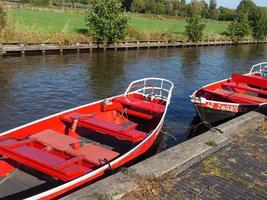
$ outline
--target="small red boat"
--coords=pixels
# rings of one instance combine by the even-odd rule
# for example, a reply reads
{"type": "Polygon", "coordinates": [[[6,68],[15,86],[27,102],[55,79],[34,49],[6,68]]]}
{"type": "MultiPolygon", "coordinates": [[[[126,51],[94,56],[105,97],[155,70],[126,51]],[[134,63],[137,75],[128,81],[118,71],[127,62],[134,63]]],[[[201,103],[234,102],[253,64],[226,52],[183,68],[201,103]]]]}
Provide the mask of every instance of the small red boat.
{"type": "Polygon", "coordinates": [[[70,192],[82,186],[98,179],[108,172],[117,168],[146,152],[152,145],[160,132],[170,101],[173,87],[173,83],[167,80],[158,78],[147,78],[132,82],[129,86],[124,94],[75,108],[47,117],[0,134],[0,199],[48,199],[55,198],[70,192]]]}
{"type": "Polygon", "coordinates": [[[260,63],[253,66],[248,74],[243,74],[233,73],[231,78],[227,79],[207,85],[194,92],[190,98],[201,120],[210,123],[215,123],[223,121],[253,110],[267,103],[267,62],[263,62],[265,63],[260,63]]]}

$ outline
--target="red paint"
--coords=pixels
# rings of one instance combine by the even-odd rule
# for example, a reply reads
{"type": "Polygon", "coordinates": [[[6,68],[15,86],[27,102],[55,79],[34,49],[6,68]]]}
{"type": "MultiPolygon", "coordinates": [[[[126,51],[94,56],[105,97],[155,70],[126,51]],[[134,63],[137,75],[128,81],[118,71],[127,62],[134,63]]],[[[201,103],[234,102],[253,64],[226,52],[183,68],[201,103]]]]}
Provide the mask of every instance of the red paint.
{"type": "Polygon", "coordinates": [[[14,171],[15,168],[11,165],[5,161],[4,160],[0,160],[0,170],[1,168],[0,173],[0,177],[5,176],[6,176],[13,171],[14,171]]]}

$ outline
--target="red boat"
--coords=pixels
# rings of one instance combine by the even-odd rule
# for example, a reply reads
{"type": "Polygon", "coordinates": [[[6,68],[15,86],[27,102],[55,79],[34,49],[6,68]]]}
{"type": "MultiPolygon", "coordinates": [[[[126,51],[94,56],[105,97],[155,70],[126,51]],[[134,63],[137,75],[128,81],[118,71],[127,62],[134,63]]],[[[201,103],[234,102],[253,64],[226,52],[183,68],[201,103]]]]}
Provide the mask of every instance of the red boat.
{"type": "Polygon", "coordinates": [[[210,123],[218,123],[250,111],[255,109],[267,103],[267,62],[263,63],[260,63],[253,66],[248,74],[243,74],[233,73],[231,78],[227,79],[207,85],[194,92],[190,98],[201,120],[210,123]]]}
{"type": "Polygon", "coordinates": [[[0,199],[49,199],[58,197],[70,192],[103,176],[108,172],[121,166],[144,153],[151,147],[161,130],[170,100],[173,87],[173,83],[167,80],[158,78],[147,78],[132,82],[129,86],[124,94],[75,108],[47,117],[0,134],[0,199]]]}

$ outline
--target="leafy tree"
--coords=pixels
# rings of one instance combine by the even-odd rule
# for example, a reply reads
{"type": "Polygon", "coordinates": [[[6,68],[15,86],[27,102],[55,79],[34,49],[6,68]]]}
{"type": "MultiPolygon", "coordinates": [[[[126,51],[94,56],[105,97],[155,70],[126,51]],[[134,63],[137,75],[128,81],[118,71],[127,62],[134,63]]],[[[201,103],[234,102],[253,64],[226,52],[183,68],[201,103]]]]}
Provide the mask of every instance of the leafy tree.
{"type": "Polygon", "coordinates": [[[145,13],[146,9],[146,2],[143,0],[134,0],[131,5],[131,8],[130,8],[132,12],[143,13],[145,13]]]}
{"type": "Polygon", "coordinates": [[[258,40],[262,40],[266,39],[267,33],[267,13],[262,9],[258,8],[255,16],[253,21],[251,22],[252,28],[252,34],[254,39],[258,40]]]}
{"type": "Polygon", "coordinates": [[[233,42],[237,43],[243,39],[244,39],[245,36],[249,34],[250,30],[249,22],[248,20],[248,16],[245,14],[243,14],[239,16],[228,26],[228,34],[233,42]]]}
{"type": "Polygon", "coordinates": [[[7,13],[2,6],[1,8],[0,6],[0,31],[2,31],[2,29],[6,26],[7,20],[7,13]]]}
{"type": "Polygon", "coordinates": [[[257,6],[256,5],[252,0],[242,0],[239,4],[237,8],[237,11],[244,14],[249,14],[250,12],[255,10],[257,6]]]}
{"type": "Polygon", "coordinates": [[[121,2],[120,2],[116,0],[99,0],[94,3],[93,8],[88,11],[88,12],[85,19],[87,27],[89,32],[94,38],[98,43],[105,43],[105,42],[109,44],[117,41],[124,38],[126,33],[128,21],[127,17],[123,14],[122,6],[121,2]]]}
{"type": "Polygon", "coordinates": [[[152,4],[152,13],[155,14],[161,14],[161,15],[165,14],[165,7],[163,3],[161,2],[156,2],[152,4]]]}
{"type": "Polygon", "coordinates": [[[217,8],[217,4],[216,0],[210,0],[209,9],[209,14],[211,19],[217,20],[218,18],[217,8]]]}
{"type": "Polygon", "coordinates": [[[208,18],[209,16],[209,7],[205,0],[201,0],[200,2],[201,6],[201,16],[204,18],[208,18]]]}
{"type": "Polygon", "coordinates": [[[46,7],[52,5],[52,1],[50,0],[30,0],[30,3],[35,6],[42,6],[46,7]]]}
{"type": "Polygon", "coordinates": [[[233,21],[236,17],[237,19],[237,14],[235,9],[231,9],[224,7],[219,7],[218,12],[219,12],[218,15],[218,19],[222,21],[233,21]]]}
{"type": "Polygon", "coordinates": [[[188,23],[186,27],[185,32],[189,40],[193,41],[194,42],[200,41],[203,35],[203,31],[204,31],[206,25],[205,24],[201,22],[201,17],[196,13],[192,13],[191,18],[190,16],[187,20],[187,24],[188,23]]]}

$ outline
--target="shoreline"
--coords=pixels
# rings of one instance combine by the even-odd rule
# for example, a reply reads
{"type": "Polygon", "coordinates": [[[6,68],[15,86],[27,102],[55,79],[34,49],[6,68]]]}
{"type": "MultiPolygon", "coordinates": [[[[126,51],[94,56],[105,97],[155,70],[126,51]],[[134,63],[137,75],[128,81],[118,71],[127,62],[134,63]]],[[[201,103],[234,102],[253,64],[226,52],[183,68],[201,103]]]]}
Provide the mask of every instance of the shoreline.
{"type": "Polygon", "coordinates": [[[62,45],[58,43],[31,43],[27,44],[19,43],[0,43],[0,56],[4,57],[17,56],[40,55],[54,54],[85,53],[91,53],[97,51],[121,51],[145,49],[166,48],[174,48],[197,47],[219,46],[234,45],[239,45],[262,44],[267,44],[267,40],[260,41],[252,40],[245,40],[241,41],[237,44],[229,40],[206,40],[208,41],[194,42],[188,42],[178,41],[174,42],[162,41],[137,41],[121,42],[109,45],[101,44],[99,45],[95,42],[84,42],[68,45],[62,45]]]}

